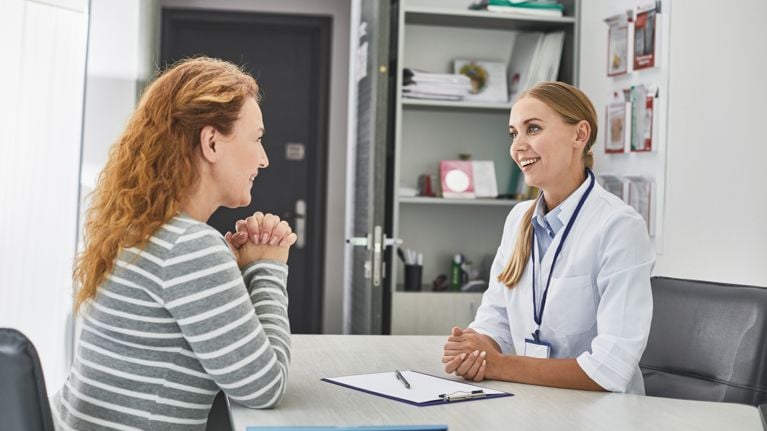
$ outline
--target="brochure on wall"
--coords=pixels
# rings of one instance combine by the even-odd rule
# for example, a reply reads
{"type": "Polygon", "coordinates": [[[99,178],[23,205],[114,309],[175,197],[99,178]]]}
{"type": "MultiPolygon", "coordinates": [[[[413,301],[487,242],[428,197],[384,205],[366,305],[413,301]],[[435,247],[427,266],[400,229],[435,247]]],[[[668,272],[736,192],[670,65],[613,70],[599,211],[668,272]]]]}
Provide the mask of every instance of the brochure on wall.
{"type": "Polygon", "coordinates": [[[636,18],[634,24],[634,55],[633,68],[636,70],[655,67],[657,58],[657,44],[658,40],[656,27],[656,3],[638,8],[636,18]]]}
{"type": "Polygon", "coordinates": [[[653,150],[653,124],[654,102],[657,90],[653,89],[649,89],[643,85],[632,86],[630,95],[631,105],[631,152],[648,152],[653,150]]]}
{"type": "Polygon", "coordinates": [[[615,76],[627,73],[629,70],[628,58],[629,54],[629,23],[632,19],[633,15],[631,11],[627,11],[627,13],[615,15],[604,19],[609,26],[608,33],[607,72],[607,76],[615,76]]]}
{"type": "Polygon", "coordinates": [[[467,76],[471,81],[471,89],[470,93],[464,96],[463,100],[472,101],[501,102],[508,102],[508,97],[506,71],[506,63],[497,61],[483,61],[460,59],[454,60],[454,73],[467,76]]]}
{"type": "Polygon", "coordinates": [[[648,178],[640,176],[625,176],[628,183],[628,196],[627,203],[637,211],[645,220],[648,232],[651,237],[655,235],[654,228],[654,221],[651,216],[654,205],[654,182],[648,178]]]}
{"type": "Polygon", "coordinates": [[[604,189],[620,198],[625,201],[624,184],[623,180],[619,177],[615,175],[609,174],[603,174],[598,176],[598,180],[600,184],[604,189]]]}
{"type": "Polygon", "coordinates": [[[631,134],[630,119],[631,104],[627,98],[631,90],[626,89],[621,92],[615,91],[611,100],[606,107],[606,118],[605,153],[625,153],[626,143],[629,142],[631,134]]]}

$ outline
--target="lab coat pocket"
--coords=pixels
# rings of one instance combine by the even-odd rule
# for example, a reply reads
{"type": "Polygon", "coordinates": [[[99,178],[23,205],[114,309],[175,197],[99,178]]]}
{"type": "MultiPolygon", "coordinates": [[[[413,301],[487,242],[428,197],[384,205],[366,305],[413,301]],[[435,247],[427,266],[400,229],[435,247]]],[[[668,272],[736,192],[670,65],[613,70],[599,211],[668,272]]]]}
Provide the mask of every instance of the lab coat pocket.
{"type": "Polygon", "coordinates": [[[592,284],[591,274],[583,276],[552,278],[549,289],[543,323],[559,335],[571,335],[589,331],[596,323],[596,307],[592,284]]]}

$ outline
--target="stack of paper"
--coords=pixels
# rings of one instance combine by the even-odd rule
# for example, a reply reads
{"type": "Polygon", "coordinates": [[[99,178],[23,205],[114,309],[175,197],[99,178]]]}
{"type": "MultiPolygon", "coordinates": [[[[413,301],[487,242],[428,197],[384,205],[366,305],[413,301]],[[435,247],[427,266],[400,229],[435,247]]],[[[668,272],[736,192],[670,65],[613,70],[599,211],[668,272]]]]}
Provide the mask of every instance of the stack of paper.
{"type": "Polygon", "coordinates": [[[471,81],[469,77],[459,74],[432,73],[406,68],[403,71],[403,97],[410,98],[445,100],[461,100],[466,96],[470,94],[471,88],[471,81]]]}

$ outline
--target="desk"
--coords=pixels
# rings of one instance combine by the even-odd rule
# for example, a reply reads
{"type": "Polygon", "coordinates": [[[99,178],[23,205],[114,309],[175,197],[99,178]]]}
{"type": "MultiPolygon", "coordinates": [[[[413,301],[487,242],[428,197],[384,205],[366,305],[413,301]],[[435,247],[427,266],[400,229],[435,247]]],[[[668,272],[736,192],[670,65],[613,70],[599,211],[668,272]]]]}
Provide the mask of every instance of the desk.
{"type": "Polygon", "coordinates": [[[273,410],[252,410],[232,403],[230,411],[234,430],[244,431],[247,425],[363,425],[386,424],[449,424],[449,431],[474,430],[671,430],[762,431],[762,423],[757,408],[745,405],[679,400],[641,396],[558,389],[488,380],[479,385],[513,393],[513,397],[483,400],[446,405],[417,407],[320,381],[322,377],[411,369],[445,377],[440,359],[445,336],[386,336],[294,335],[293,351],[287,391],[280,405],[273,410]]]}

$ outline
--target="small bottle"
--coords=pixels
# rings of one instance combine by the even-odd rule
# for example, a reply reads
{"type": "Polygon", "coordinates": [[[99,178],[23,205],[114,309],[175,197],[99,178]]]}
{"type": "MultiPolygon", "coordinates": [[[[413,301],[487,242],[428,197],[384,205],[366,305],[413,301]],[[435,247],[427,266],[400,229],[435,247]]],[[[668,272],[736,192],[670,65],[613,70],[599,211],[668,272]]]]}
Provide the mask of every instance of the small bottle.
{"type": "Polygon", "coordinates": [[[449,291],[460,291],[462,283],[462,268],[463,256],[460,254],[455,254],[451,264],[450,278],[449,291]]]}

